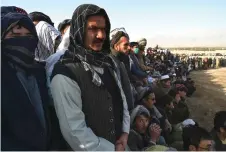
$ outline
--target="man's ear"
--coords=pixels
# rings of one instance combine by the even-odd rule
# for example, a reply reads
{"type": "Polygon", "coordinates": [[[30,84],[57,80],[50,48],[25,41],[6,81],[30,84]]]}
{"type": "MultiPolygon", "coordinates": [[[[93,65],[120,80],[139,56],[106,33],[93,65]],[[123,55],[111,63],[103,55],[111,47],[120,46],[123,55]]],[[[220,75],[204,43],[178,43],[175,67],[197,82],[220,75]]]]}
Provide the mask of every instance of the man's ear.
{"type": "Polygon", "coordinates": [[[117,51],[119,51],[117,42],[115,45],[114,43],[114,49],[117,51]]]}
{"type": "Polygon", "coordinates": [[[189,151],[196,151],[196,147],[193,145],[189,145],[189,151]]]}
{"type": "Polygon", "coordinates": [[[219,131],[220,129],[220,133],[224,133],[225,131],[226,130],[222,127],[220,127],[219,131]]]}

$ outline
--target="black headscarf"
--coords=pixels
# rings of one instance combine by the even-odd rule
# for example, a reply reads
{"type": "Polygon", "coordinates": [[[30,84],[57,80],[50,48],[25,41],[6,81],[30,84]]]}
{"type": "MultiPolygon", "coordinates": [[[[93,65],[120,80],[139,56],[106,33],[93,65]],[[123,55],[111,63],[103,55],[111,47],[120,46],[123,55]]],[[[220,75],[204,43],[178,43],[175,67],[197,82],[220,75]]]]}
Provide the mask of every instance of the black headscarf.
{"type": "Polygon", "coordinates": [[[71,19],[65,19],[65,20],[61,22],[58,26],[58,31],[60,31],[60,32],[67,26],[71,24],[71,19]]]}
{"type": "Polygon", "coordinates": [[[22,68],[28,69],[32,69],[37,66],[36,65],[34,60],[35,48],[36,48],[38,43],[38,39],[35,27],[34,25],[27,15],[25,11],[19,8],[13,6],[11,7],[1,7],[1,29],[2,31],[1,36],[2,52],[3,58],[1,58],[5,61],[9,61],[21,67],[22,68]],[[19,25],[29,30],[33,36],[33,37],[28,36],[24,36],[16,37],[5,39],[6,34],[15,26],[19,25]]]}
{"type": "Polygon", "coordinates": [[[70,40],[69,49],[65,54],[64,58],[72,57],[76,57],[85,62],[89,64],[92,64],[98,66],[106,64],[108,64],[107,60],[109,59],[108,55],[110,52],[110,40],[109,36],[110,32],[110,22],[107,14],[104,9],[92,4],[83,4],[76,8],[76,9],[73,14],[71,22],[70,31],[70,40]],[[95,15],[100,15],[105,17],[106,23],[106,38],[105,40],[101,51],[97,52],[90,50],[86,49],[84,45],[87,18],[95,15]]]}
{"type": "Polygon", "coordinates": [[[45,14],[41,12],[36,12],[38,11],[29,13],[29,18],[33,21],[44,21],[53,26],[54,26],[54,24],[50,18],[50,17],[45,14]]]}

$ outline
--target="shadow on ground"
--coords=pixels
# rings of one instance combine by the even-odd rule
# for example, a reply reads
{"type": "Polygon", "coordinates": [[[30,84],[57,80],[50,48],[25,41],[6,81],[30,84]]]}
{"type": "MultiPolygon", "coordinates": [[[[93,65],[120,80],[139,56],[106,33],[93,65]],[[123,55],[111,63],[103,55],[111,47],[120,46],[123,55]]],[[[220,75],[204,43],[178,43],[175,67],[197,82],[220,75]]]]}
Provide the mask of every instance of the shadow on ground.
{"type": "Polygon", "coordinates": [[[193,95],[192,97],[188,98],[187,102],[190,110],[191,116],[191,118],[198,122],[200,126],[205,128],[210,131],[213,127],[213,120],[214,116],[217,111],[226,110],[226,77],[225,79],[226,73],[226,68],[221,68],[219,69],[214,69],[199,71],[194,71],[190,74],[189,78],[190,76],[195,82],[197,90],[193,95]]]}

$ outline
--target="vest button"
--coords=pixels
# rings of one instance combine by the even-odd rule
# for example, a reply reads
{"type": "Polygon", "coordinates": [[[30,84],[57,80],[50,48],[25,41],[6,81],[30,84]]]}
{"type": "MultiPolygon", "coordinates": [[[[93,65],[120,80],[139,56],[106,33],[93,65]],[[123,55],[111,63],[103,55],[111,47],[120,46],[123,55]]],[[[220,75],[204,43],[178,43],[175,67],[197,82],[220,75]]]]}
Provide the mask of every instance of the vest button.
{"type": "Polygon", "coordinates": [[[112,107],[109,107],[109,111],[112,111],[112,107]]]}
{"type": "Polygon", "coordinates": [[[109,95],[108,94],[107,99],[111,99],[111,96],[109,95]]]}
{"type": "Polygon", "coordinates": [[[113,119],[110,119],[111,124],[113,121],[113,119]]]}
{"type": "Polygon", "coordinates": [[[116,133],[115,132],[113,129],[111,132],[112,135],[116,133]]]}

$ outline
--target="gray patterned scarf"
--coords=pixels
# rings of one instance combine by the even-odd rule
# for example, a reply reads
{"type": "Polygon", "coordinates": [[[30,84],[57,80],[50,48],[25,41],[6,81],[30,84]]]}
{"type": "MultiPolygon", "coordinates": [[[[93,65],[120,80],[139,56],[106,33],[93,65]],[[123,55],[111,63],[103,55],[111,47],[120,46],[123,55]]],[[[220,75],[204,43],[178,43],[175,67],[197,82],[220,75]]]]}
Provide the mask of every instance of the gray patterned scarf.
{"type": "Polygon", "coordinates": [[[101,80],[97,73],[95,72],[101,72],[97,70],[99,68],[93,68],[93,66],[97,67],[101,67],[100,68],[105,66],[113,68],[115,67],[108,55],[110,52],[110,42],[109,38],[110,30],[110,22],[107,14],[104,9],[101,8],[95,5],[89,4],[83,4],[85,5],[80,5],[74,12],[72,18],[70,29],[70,41],[69,50],[65,52],[65,54],[63,58],[63,60],[69,58],[73,60],[76,58],[76,59],[80,60],[83,65],[85,70],[89,70],[92,72],[93,80],[94,83],[99,86],[101,85],[101,80]],[[102,50],[99,52],[95,52],[91,50],[89,50],[84,47],[85,31],[86,22],[88,17],[94,15],[102,15],[105,17],[106,21],[106,37],[102,50]]]}

